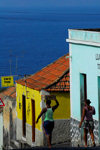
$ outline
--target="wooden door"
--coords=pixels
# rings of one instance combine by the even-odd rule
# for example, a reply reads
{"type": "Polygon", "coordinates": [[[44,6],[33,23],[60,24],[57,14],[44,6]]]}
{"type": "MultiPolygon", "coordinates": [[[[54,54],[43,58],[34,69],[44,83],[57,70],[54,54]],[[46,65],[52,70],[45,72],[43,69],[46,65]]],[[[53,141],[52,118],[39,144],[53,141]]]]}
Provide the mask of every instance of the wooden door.
{"type": "Polygon", "coordinates": [[[23,136],[26,137],[26,102],[24,94],[22,97],[22,124],[23,132],[23,136]]]}
{"type": "Polygon", "coordinates": [[[33,100],[31,100],[32,108],[32,142],[36,141],[35,140],[35,101],[33,100]]]}

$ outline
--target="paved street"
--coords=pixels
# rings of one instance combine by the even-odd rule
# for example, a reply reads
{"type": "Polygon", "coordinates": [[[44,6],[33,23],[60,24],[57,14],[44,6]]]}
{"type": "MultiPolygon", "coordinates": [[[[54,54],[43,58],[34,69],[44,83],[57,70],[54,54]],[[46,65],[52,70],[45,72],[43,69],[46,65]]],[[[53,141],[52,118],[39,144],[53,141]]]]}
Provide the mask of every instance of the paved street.
{"type": "MultiPolygon", "coordinates": [[[[55,150],[54,149],[60,150],[64,149],[62,150],[74,150],[72,149],[77,150],[84,150],[88,149],[91,150],[95,149],[96,150],[100,150],[100,146],[94,147],[86,147],[88,148],[82,147],[72,147],[67,143],[61,143],[63,144],[58,144],[54,145],[56,144],[52,145],[52,147],[51,149],[55,150]]],[[[31,148],[35,150],[36,148],[36,150],[39,149],[37,150],[41,149],[39,150],[46,149],[50,149],[46,146],[44,147],[39,147],[31,148]]]]}
{"type": "MultiPolygon", "coordinates": [[[[63,146],[65,147],[59,146],[61,147],[52,147],[51,149],[53,150],[57,150],[55,149],[60,150],[91,150],[95,149],[96,150],[100,150],[100,147],[94,147],[96,148],[92,147],[85,148],[83,147],[71,147],[63,146]]],[[[31,150],[29,149],[38,150],[43,150],[50,149],[51,148],[46,147],[34,147],[36,148],[31,148],[26,150],[31,150]]],[[[27,149],[20,149],[21,150],[25,150],[27,149]]],[[[18,150],[17,148],[16,150],[18,150]]],[[[15,149],[14,148],[14,150],[15,150],[15,149]]]]}

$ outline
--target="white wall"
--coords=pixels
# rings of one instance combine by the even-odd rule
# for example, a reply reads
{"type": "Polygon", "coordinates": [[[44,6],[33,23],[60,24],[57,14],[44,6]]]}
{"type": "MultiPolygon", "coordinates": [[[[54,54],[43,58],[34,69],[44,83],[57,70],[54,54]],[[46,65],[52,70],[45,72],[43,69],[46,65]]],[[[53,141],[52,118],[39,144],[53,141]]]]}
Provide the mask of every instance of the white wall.
{"type": "Polygon", "coordinates": [[[4,114],[0,113],[0,150],[2,149],[3,143],[3,115],[4,114]]]}

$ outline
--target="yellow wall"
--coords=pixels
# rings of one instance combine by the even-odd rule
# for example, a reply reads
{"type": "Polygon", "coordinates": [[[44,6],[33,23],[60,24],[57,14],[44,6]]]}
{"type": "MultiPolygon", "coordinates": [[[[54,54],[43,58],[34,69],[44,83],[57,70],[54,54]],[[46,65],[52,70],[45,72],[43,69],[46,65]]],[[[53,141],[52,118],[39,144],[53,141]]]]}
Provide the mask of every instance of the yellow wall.
{"type": "MultiPolygon", "coordinates": [[[[16,100],[17,98],[17,117],[22,120],[22,95],[25,95],[26,97],[26,123],[30,124],[32,127],[32,113],[31,100],[32,98],[35,102],[35,120],[36,120],[38,116],[41,111],[40,102],[41,104],[41,96],[39,91],[31,89],[27,87],[23,86],[19,84],[16,84],[16,89],[17,95],[16,100]],[[27,94],[26,96],[26,91],[28,91],[27,94]],[[21,107],[18,106],[20,105],[21,107]]],[[[70,96],[68,91],[68,93],[66,92],[53,92],[50,94],[55,95],[56,95],[56,97],[59,102],[59,107],[55,110],[54,115],[54,119],[69,119],[70,117],[70,96]]],[[[40,119],[38,123],[35,127],[39,130],[41,131],[41,126],[42,120],[40,119]]],[[[55,101],[52,100],[52,106],[55,105],[55,101]]]]}
{"type": "MultiPolygon", "coordinates": [[[[59,107],[55,110],[54,115],[54,119],[69,119],[70,117],[70,96],[69,92],[53,92],[50,94],[55,95],[56,95],[56,97],[59,103],[59,107]]],[[[56,104],[55,103],[52,99],[52,106],[56,104]]]]}
{"type": "MultiPolygon", "coordinates": [[[[22,95],[25,95],[26,97],[26,123],[30,124],[32,127],[32,113],[31,100],[32,98],[35,102],[35,121],[38,116],[41,110],[40,104],[41,100],[41,97],[40,92],[29,88],[21,85],[20,84],[16,84],[16,90],[17,94],[16,98],[17,102],[17,118],[21,119],[22,121],[22,95]],[[27,93],[27,97],[26,95],[26,91],[28,91],[27,93]],[[21,106],[19,109],[19,105],[21,106]]],[[[35,127],[41,131],[41,118],[38,123],[35,127]]]]}

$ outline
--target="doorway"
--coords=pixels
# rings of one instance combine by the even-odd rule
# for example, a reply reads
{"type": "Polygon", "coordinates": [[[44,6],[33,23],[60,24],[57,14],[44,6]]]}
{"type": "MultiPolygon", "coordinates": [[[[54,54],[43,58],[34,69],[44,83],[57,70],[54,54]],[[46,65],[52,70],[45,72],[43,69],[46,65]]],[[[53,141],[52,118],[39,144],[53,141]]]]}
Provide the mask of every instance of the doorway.
{"type": "Polygon", "coordinates": [[[86,74],[80,74],[80,104],[81,108],[80,106],[81,110],[81,114],[82,116],[82,112],[85,100],[87,99],[87,81],[86,74]]]}
{"type": "Polygon", "coordinates": [[[35,102],[32,98],[31,102],[32,106],[32,142],[36,141],[35,140],[35,102]]]}
{"type": "MultiPolygon", "coordinates": [[[[82,112],[84,105],[84,103],[87,98],[87,81],[86,74],[80,74],[80,116],[82,116],[82,112]]],[[[83,130],[81,127],[81,140],[83,144],[83,133],[84,135],[83,130]]]]}
{"type": "Polygon", "coordinates": [[[24,99],[26,99],[24,95],[22,95],[22,125],[23,133],[23,137],[26,137],[26,100],[24,99]]]}

